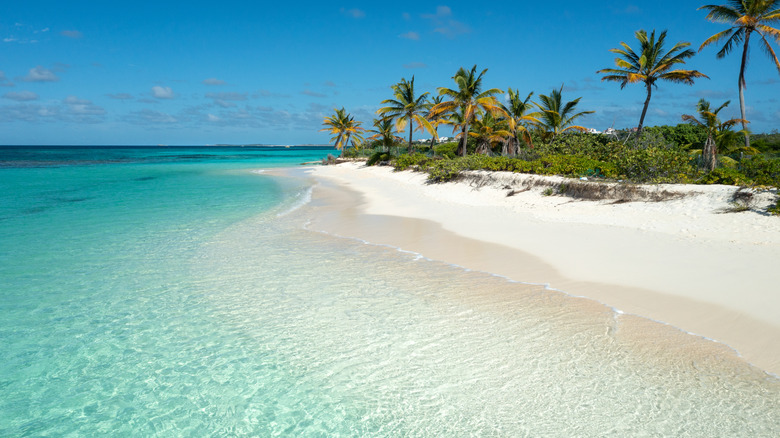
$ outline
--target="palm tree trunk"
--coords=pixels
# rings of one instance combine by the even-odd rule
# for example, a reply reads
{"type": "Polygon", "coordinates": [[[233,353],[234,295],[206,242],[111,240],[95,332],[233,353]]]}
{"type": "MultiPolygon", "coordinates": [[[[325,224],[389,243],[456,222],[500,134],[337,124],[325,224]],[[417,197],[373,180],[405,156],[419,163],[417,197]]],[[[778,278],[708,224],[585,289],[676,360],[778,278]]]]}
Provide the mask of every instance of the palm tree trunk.
{"type": "Polygon", "coordinates": [[[347,146],[348,148],[349,139],[351,135],[352,134],[347,134],[344,144],[342,148],[342,157],[345,151],[346,153],[347,146]]]}
{"type": "Polygon", "coordinates": [[[742,126],[745,131],[745,146],[750,148],[750,140],[749,135],[747,132],[747,126],[746,111],[744,97],[744,89],[746,85],[744,74],[747,62],[748,44],[751,31],[748,29],[746,31],[744,44],[738,84],[739,89],[740,111],[741,109],[742,126]]]}
{"type": "Polygon", "coordinates": [[[412,145],[413,131],[413,120],[409,119],[409,140],[408,153],[411,154],[414,152],[412,145]]]}
{"type": "Polygon", "coordinates": [[[647,97],[645,101],[642,113],[640,119],[637,131],[637,138],[641,134],[643,127],[644,121],[651,97],[652,91],[652,84],[648,83],[646,84],[647,92],[647,97]]]}
{"type": "Polygon", "coordinates": [[[715,153],[715,143],[712,137],[712,134],[709,134],[704,146],[703,152],[703,156],[704,166],[706,170],[711,171],[710,172],[714,170],[716,161],[715,153]]]}
{"type": "Polygon", "coordinates": [[[462,155],[463,157],[467,156],[467,144],[468,126],[468,122],[464,122],[464,127],[462,131],[461,139],[462,155]]]}

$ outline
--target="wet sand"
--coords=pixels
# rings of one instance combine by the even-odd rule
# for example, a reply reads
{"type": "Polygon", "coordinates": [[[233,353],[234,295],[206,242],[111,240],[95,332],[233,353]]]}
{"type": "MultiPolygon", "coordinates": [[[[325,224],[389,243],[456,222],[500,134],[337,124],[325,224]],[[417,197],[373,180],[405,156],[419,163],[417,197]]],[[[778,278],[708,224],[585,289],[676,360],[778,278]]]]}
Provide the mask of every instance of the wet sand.
{"type": "MultiPolygon", "coordinates": [[[[317,213],[309,228],[417,252],[428,258],[529,283],[543,284],[571,295],[592,299],[626,313],[638,315],[717,341],[734,349],[747,361],[774,374],[780,374],[780,294],[775,293],[780,280],[780,270],[774,268],[780,257],[780,220],[753,212],[720,214],[724,196],[734,188],[706,187],[702,196],[658,203],[635,202],[616,205],[546,196],[532,190],[507,198],[505,187],[474,187],[464,183],[425,185],[423,175],[353,164],[312,168],[309,172],[319,181],[312,204],[317,213]]],[[[681,186],[673,189],[702,190],[701,186],[681,186]]]]}

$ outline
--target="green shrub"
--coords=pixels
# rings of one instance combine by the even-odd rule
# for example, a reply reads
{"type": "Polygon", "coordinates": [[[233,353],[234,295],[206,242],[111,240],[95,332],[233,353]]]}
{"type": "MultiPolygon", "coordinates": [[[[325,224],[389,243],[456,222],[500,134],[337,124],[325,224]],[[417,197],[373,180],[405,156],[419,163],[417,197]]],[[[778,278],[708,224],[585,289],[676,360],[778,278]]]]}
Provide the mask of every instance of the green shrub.
{"type": "Polygon", "coordinates": [[[419,169],[429,172],[429,182],[440,182],[453,180],[459,176],[462,171],[477,170],[500,171],[531,173],[543,175],[558,175],[578,177],[585,176],[615,178],[618,174],[615,164],[576,156],[553,155],[530,161],[507,157],[492,157],[481,155],[468,155],[470,156],[451,159],[435,160],[431,159],[423,160],[402,156],[396,159],[395,166],[400,171],[417,164],[419,169]]]}
{"type": "Polygon", "coordinates": [[[780,187],[780,158],[767,158],[762,155],[756,155],[746,159],[741,160],[737,168],[747,177],[753,180],[754,184],[762,185],[780,187]]]}
{"type": "Polygon", "coordinates": [[[621,154],[614,158],[613,162],[617,168],[618,173],[626,178],[636,182],[654,182],[658,183],[671,182],[685,182],[689,180],[695,169],[691,164],[688,154],[681,150],[668,148],[650,147],[642,149],[627,149],[621,154]]]}
{"type": "Polygon", "coordinates": [[[586,133],[568,133],[557,136],[551,143],[540,143],[537,148],[542,155],[578,155],[591,156],[591,151],[598,150],[609,142],[610,138],[605,135],[597,135],[586,133]]]}
{"type": "Polygon", "coordinates": [[[703,184],[713,184],[736,185],[741,185],[748,184],[752,181],[736,169],[722,167],[724,168],[717,168],[701,177],[697,182],[703,184]]]}
{"type": "Polygon", "coordinates": [[[366,163],[367,166],[372,166],[380,162],[390,161],[393,157],[387,152],[377,151],[370,156],[366,163]]]}
{"type": "Polygon", "coordinates": [[[433,149],[435,156],[440,156],[446,158],[455,158],[458,146],[458,142],[447,142],[435,145],[434,145],[433,149]]]}
{"type": "Polygon", "coordinates": [[[413,154],[403,154],[397,157],[393,160],[392,164],[395,170],[399,171],[406,170],[414,166],[420,167],[424,169],[432,159],[420,153],[415,153],[413,154]]]}
{"type": "Polygon", "coordinates": [[[734,159],[727,156],[726,156],[720,155],[722,156],[718,156],[718,164],[723,167],[735,169],[737,168],[738,162],[734,159]]]}
{"type": "Polygon", "coordinates": [[[776,152],[780,151],[780,133],[775,129],[772,133],[757,134],[751,135],[751,146],[757,149],[762,152],[776,152]]]}
{"type": "Polygon", "coordinates": [[[776,215],[780,215],[780,198],[779,196],[774,205],[770,206],[767,211],[771,214],[776,215]]]}
{"type": "Polygon", "coordinates": [[[682,123],[675,126],[670,126],[666,125],[662,126],[647,127],[643,129],[643,132],[657,134],[664,138],[668,143],[684,149],[702,147],[707,137],[707,133],[704,127],[682,123]]]}
{"type": "Polygon", "coordinates": [[[345,148],[341,150],[340,158],[355,158],[359,155],[357,149],[353,148],[345,148]]]}
{"type": "Polygon", "coordinates": [[[537,160],[523,163],[518,163],[518,171],[543,175],[557,175],[577,177],[588,176],[613,178],[618,176],[617,168],[613,163],[605,162],[585,157],[562,155],[550,155],[537,160]]]}

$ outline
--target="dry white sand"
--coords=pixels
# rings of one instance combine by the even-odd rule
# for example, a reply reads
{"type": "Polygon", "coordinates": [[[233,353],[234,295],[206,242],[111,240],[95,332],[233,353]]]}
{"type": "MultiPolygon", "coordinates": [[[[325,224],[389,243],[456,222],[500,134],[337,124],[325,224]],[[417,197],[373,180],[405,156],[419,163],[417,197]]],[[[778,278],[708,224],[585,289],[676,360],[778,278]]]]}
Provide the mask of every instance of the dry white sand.
{"type": "Polygon", "coordinates": [[[505,276],[518,281],[547,284],[572,295],[591,298],[621,311],[650,318],[729,345],[748,361],[774,374],[780,374],[780,218],[760,212],[775,198],[774,192],[755,193],[755,209],[738,213],[721,213],[728,208],[736,187],[677,185],[649,186],[650,191],[660,189],[687,194],[684,198],[658,202],[581,201],[561,196],[545,196],[541,187],[507,196],[511,186],[517,190],[527,179],[543,179],[555,182],[561,179],[506,173],[489,173],[490,184],[458,183],[426,184],[424,174],[353,164],[314,167],[309,171],[321,182],[314,195],[334,207],[313,222],[316,229],[418,252],[429,258],[505,276]]]}

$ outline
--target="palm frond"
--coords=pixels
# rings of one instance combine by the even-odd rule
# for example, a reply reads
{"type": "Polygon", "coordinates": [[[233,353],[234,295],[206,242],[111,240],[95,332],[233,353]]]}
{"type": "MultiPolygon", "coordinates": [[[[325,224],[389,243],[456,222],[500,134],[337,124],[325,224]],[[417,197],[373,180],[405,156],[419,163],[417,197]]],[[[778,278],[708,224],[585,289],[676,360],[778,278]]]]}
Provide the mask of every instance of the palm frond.
{"type": "MultiPolygon", "coordinates": [[[[763,34],[761,34],[761,43],[762,41],[761,47],[774,63],[780,73],[780,62],[777,56],[769,43],[763,34]]],[[[769,35],[775,36],[780,42],[780,31],[771,28],[775,33],[769,35]]]]}
{"type": "Polygon", "coordinates": [[[698,50],[700,52],[706,47],[712,44],[718,43],[721,39],[732,36],[735,31],[735,28],[730,28],[723,31],[717,33],[706,39],[700,46],[698,50]]]}
{"type": "Polygon", "coordinates": [[[740,14],[736,8],[732,8],[722,5],[706,5],[698,8],[699,11],[703,9],[709,11],[706,17],[707,20],[719,23],[723,23],[730,24],[735,22],[740,16],[740,14]]]}

